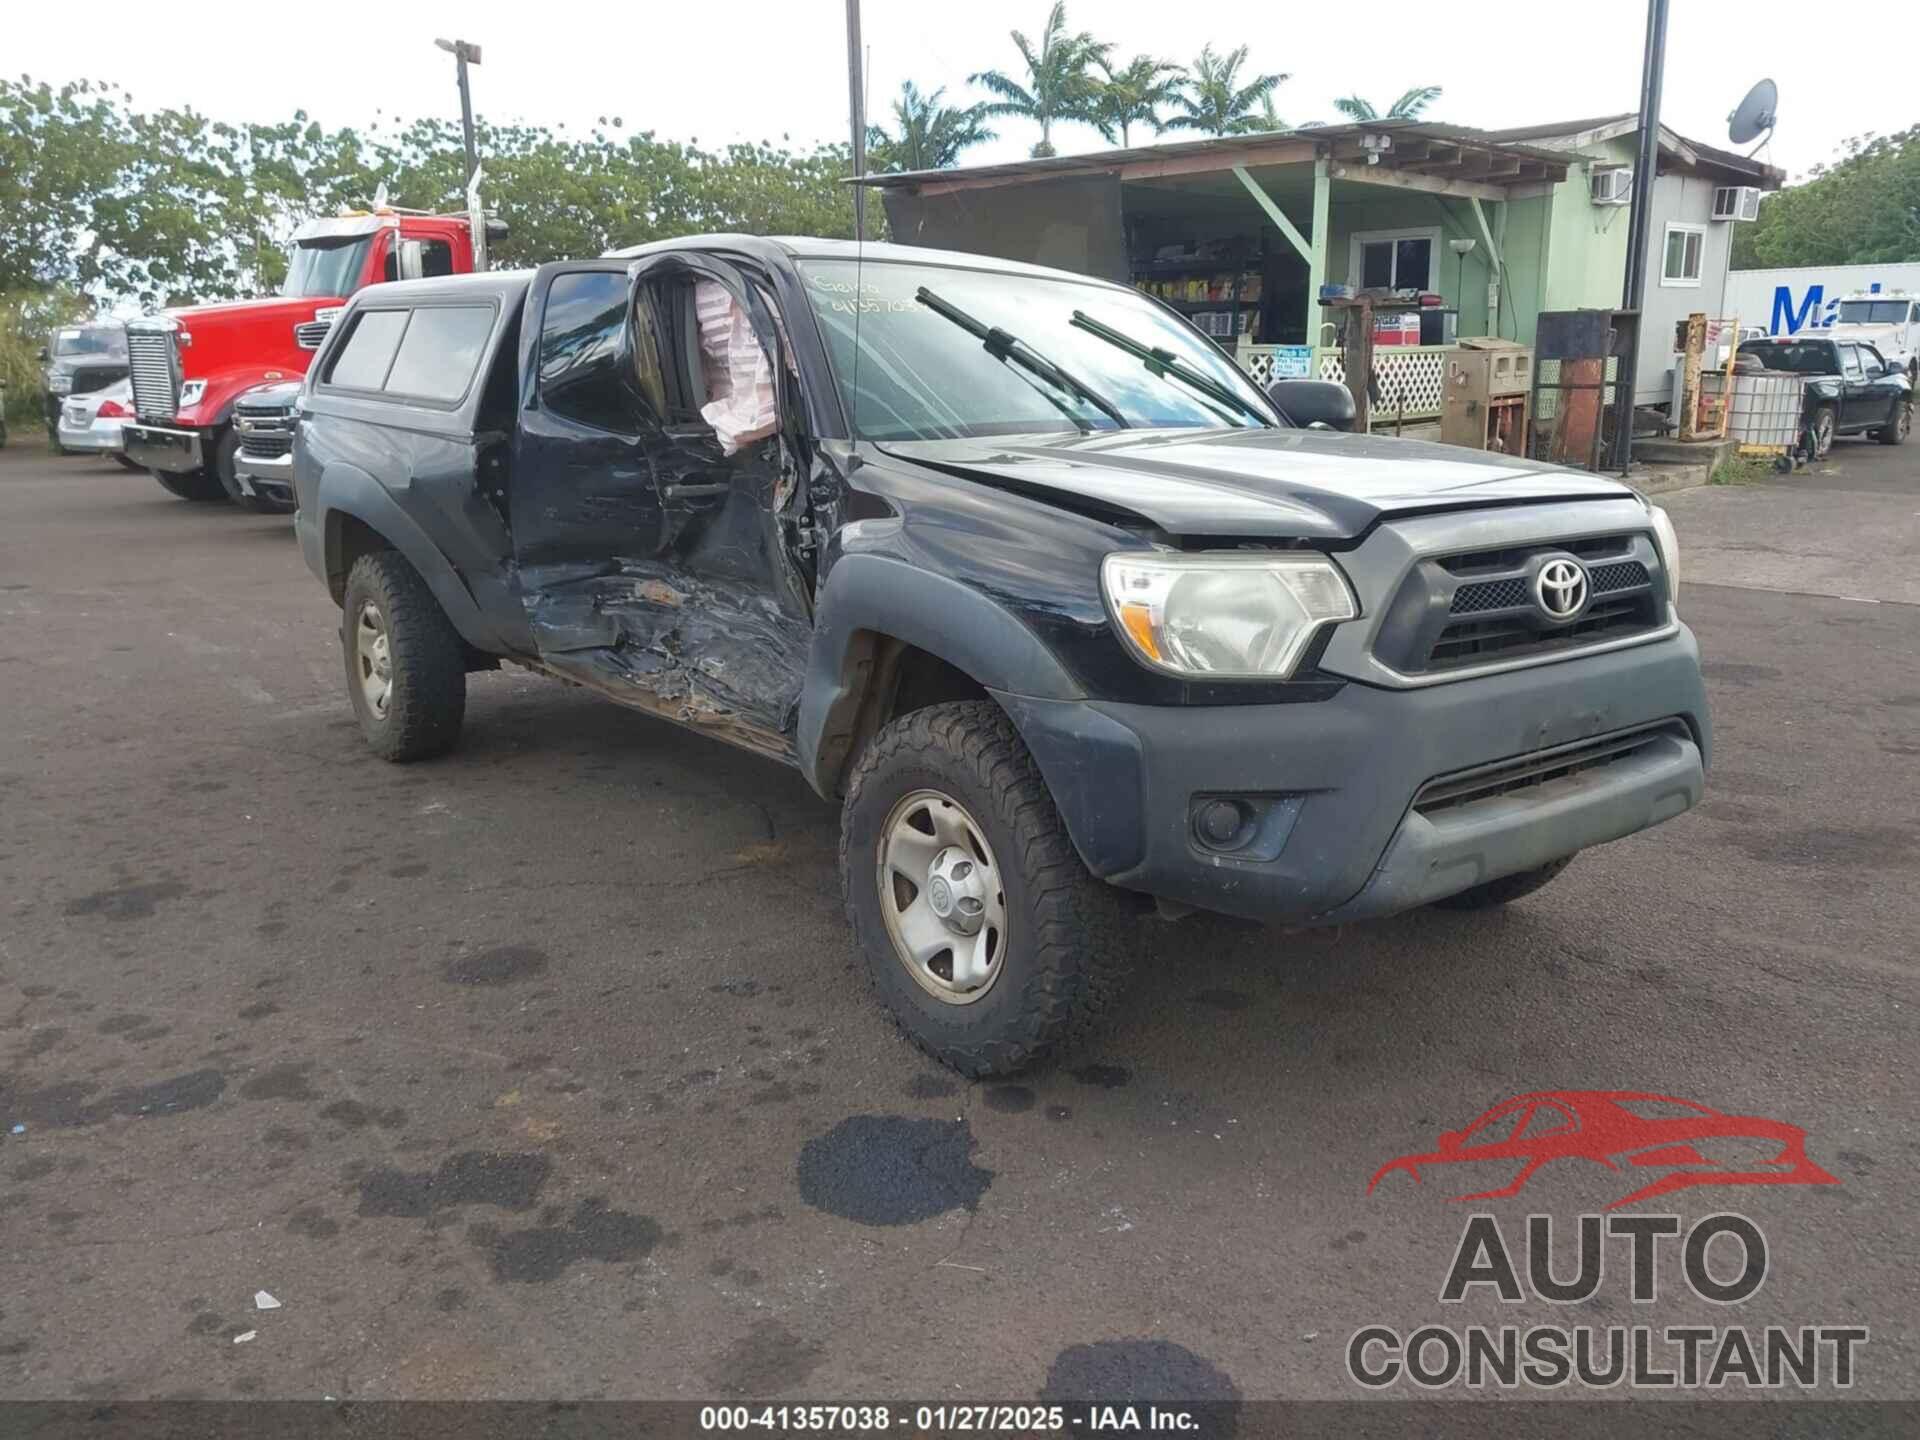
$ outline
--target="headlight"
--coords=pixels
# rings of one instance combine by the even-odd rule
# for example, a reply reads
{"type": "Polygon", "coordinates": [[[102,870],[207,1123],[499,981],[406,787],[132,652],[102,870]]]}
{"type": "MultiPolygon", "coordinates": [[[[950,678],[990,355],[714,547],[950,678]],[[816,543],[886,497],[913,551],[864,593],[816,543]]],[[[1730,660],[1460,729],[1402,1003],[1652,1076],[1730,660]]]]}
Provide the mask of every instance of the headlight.
{"type": "Polygon", "coordinates": [[[1316,555],[1138,552],[1117,552],[1106,557],[1102,570],[1103,588],[1117,628],[1136,657],[1152,668],[1184,676],[1231,678],[1283,678],[1290,675],[1317,629],[1323,624],[1356,618],[1358,610],[1345,578],[1330,559],[1316,555]]]}
{"type": "Polygon", "coordinates": [[[1662,565],[1667,577],[1669,597],[1676,610],[1681,575],[1679,549],[1676,532],[1669,514],[1662,507],[1649,505],[1650,517],[1662,565]]]}
{"type": "Polygon", "coordinates": [[[204,396],[207,382],[203,380],[188,380],[182,384],[178,401],[178,408],[190,408],[200,403],[204,396]]]}

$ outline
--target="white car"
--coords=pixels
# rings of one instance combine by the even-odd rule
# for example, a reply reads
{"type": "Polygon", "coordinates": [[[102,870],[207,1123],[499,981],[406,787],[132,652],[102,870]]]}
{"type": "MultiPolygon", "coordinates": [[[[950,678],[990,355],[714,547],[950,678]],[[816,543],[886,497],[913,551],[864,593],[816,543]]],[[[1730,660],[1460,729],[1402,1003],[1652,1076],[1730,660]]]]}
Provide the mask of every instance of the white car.
{"type": "Polygon", "coordinates": [[[125,455],[122,428],[133,416],[130,381],[123,379],[101,390],[69,396],[62,402],[57,429],[57,441],[62,450],[111,456],[126,468],[137,470],[141,468],[125,455]]]}
{"type": "Polygon", "coordinates": [[[1871,344],[1887,361],[1907,374],[1910,381],[1920,379],[1920,300],[1902,291],[1855,292],[1840,298],[1833,322],[1823,333],[1831,339],[1871,344]]]}

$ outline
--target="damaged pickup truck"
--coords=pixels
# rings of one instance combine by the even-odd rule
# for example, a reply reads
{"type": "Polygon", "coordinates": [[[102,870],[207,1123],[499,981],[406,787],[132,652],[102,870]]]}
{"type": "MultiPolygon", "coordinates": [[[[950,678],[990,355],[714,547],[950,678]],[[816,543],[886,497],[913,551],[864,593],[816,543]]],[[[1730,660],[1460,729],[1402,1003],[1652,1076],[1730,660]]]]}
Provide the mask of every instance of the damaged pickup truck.
{"type": "Polygon", "coordinates": [[[1328,398],[1315,381],[1261,390],[1181,318],[1131,289],[1010,262],[896,246],[721,236],[675,241],[600,260],[373,287],[355,297],[308,377],[295,430],[296,527],[309,565],[341,606],[346,687],[371,747],[395,762],[444,753],[462,727],[467,672],[509,660],[792,765],[841,812],[845,909],[874,984],[915,1042],[969,1075],[1016,1071],[1085,1030],[1110,1006],[1155,907],[1306,924],[1509,902],[1552,880],[1577,852],[1678,816],[1701,796],[1710,732],[1694,637],[1677,617],[1677,545],[1664,513],[1612,481],[1507,458],[1298,424],[1328,398]]]}

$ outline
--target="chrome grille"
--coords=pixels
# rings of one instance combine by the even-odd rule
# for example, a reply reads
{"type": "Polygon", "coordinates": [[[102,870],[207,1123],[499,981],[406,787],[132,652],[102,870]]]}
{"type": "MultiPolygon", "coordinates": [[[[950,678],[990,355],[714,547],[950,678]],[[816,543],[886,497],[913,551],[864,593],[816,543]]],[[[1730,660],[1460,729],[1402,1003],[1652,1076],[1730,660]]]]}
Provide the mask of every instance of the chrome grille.
{"type": "Polygon", "coordinates": [[[239,437],[239,449],[243,455],[263,459],[284,457],[290,453],[293,445],[293,417],[290,408],[274,411],[252,411],[236,410],[235,424],[239,437]]]}
{"type": "Polygon", "coordinates": [[[318,351],[331,327],[331,321],[315,320],[294,325],[294,332],[296,343],[300,348],[311,351],[318,351]]]}
{"type": "Polygon", "coordinates": [[[128,343],[130,376],[136,414],[143,419],[171,420],[177,408],[177,371],[175,347],[171,331],[136,329],[128,327],[128,343]]]}

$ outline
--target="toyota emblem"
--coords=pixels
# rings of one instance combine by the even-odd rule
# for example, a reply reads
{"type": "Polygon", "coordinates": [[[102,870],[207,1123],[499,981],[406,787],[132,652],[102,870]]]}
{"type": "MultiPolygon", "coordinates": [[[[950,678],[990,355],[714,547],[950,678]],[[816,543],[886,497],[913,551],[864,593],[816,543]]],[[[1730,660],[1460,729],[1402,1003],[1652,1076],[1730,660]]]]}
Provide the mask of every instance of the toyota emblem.
{"type": "Polygon", "coordinates": [[[1548,618],[1557,622],[1571,621],[1581,610],[1587,601],[1589,584],[1586,570],[1575,560],[1563,557],[1550,560],[1537,572],[1533,587],[1536,603],[1548,618]]]}

